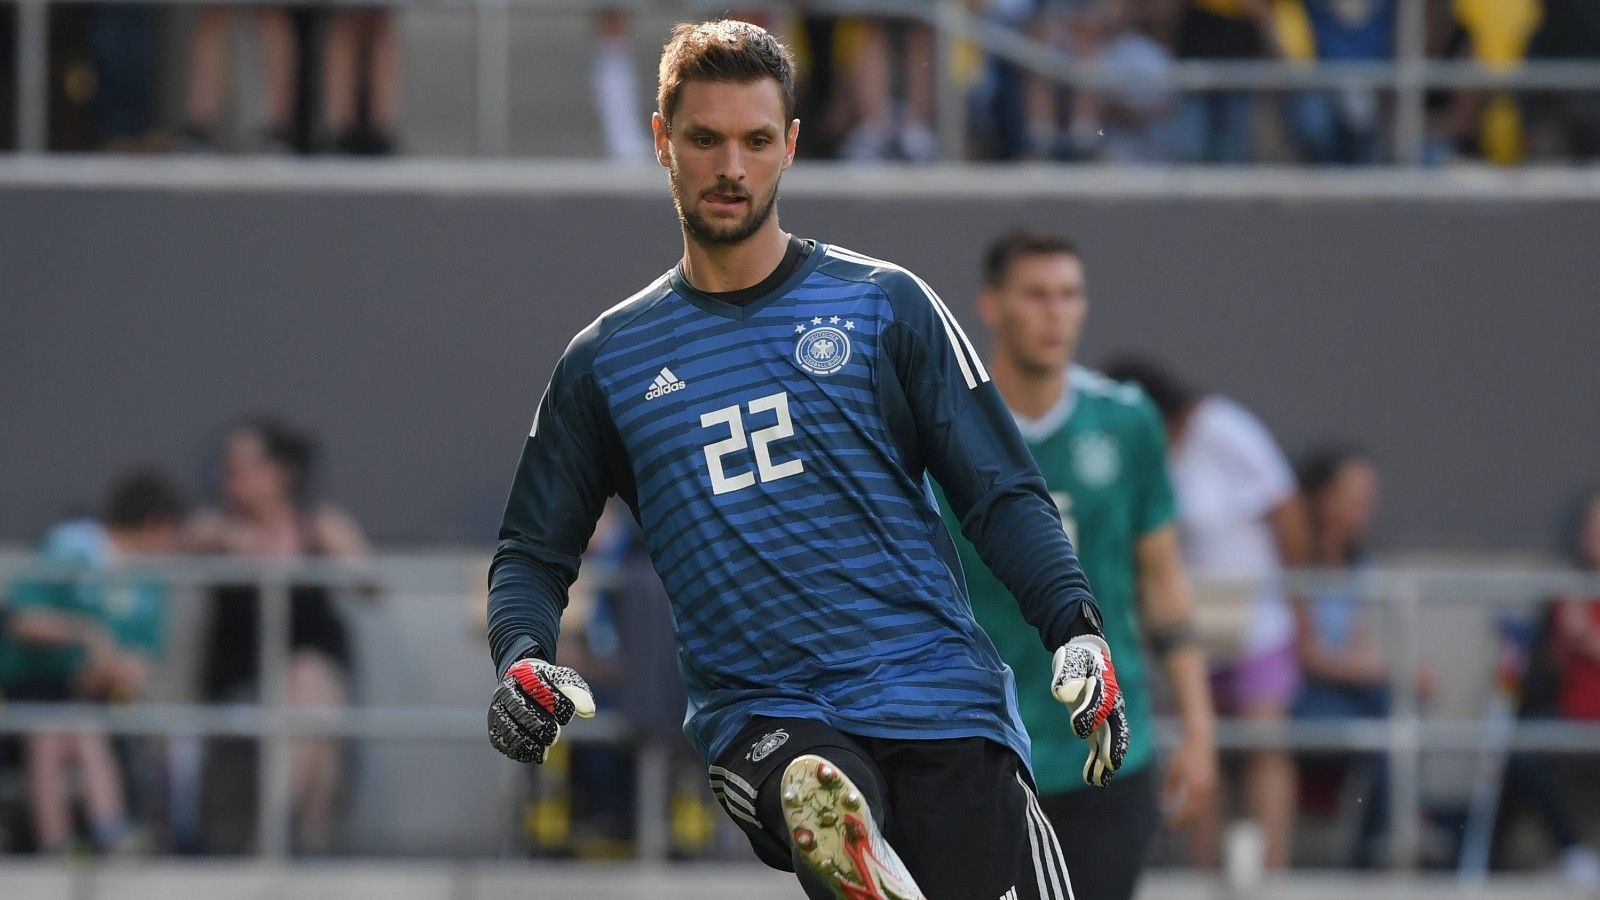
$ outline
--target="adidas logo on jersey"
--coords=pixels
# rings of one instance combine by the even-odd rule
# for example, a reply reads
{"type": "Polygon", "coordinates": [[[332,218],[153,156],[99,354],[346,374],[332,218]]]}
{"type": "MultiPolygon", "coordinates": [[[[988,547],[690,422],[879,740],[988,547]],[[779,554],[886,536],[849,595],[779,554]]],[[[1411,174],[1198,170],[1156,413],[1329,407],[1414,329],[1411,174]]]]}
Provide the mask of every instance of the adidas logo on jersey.
{"type": "Polygon", "coordinates": [[[645,400],[652,400],[673,392],[685,389],[687,387],[686,383],[675,376],[669,368],[663,367],[653,381],[645,396],[645,400]]]}

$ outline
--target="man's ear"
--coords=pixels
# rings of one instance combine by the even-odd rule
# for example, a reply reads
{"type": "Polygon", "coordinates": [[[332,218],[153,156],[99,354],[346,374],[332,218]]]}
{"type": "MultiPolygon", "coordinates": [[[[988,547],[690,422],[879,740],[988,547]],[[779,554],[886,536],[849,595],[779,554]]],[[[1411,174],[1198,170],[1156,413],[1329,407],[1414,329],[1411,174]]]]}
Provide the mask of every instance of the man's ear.
{"type": "Polygon", "coordinates": [[[994,330],[998,314],[999,297],[994,287],[985,287],[981,292],[978,299],[977,310],[980,318],[990,330],[994,330]]]}
{"type": "Polygon", "coordinates": [[[659,112],[652,113],[651,124],[655,154],[658,164],[664,167],[670,167],[670,138],[667,122],[659,112]]]}
{"type": "Polygon", "coordinates": [[[785,140],[785,158],[782,169],[786,170],[793,165],[797,145],[797,141],[800,128],[800,121],[797,117],[789,123],[785,140]]]}

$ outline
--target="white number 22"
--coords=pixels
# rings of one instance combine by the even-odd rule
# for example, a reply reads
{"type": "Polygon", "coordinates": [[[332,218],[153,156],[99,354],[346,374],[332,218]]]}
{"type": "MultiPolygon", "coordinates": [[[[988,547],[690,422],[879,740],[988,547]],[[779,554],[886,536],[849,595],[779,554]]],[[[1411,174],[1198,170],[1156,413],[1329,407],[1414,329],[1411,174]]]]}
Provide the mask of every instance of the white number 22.
{"type": "Polygon", "coordinates": [[[801,473],[805,468],[798,458],[775,464],[771,457],[770,442],[794,435],[786,391],[748,401],[747,408],[750,415],[770,411],[776,414],[776,424],[750,432],[748,444],[740,406],[736,404],[703,414],[700,418],[702,428],[726,424],[730,430],[727,438],[707,444],[703,447],[714,494],[720,495],[750,487],[757,483],[757,474],[763,484],[801,473]],[[727,454],[743,450],[752,444],[755,452],[756,469],[729,476],[724,469],[724,458],[727,454]]]}

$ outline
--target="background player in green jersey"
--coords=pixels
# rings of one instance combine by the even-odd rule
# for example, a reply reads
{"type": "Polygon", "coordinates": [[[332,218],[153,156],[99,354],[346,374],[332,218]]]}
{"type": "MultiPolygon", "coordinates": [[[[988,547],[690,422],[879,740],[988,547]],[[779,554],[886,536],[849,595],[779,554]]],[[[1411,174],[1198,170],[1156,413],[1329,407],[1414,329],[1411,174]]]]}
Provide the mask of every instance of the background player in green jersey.
{"type": "MultiPolygon", "coordinates": [[[[1186,825],[1211,802],[1217,781],[1212,712],[1204,660],[1193,638],[1190,595],[1180,562],[1161,417],[1137,386],[1118,383],[1072,362],[1087,309],[1083,263],[1074,246],[1061,236],[1016,232],[1000,238],[988,249],[980,313],[994,335],[989,370],[1041,469],[1104,614],[1106,634],[1125,694],[1133,743],[1115,781],[1105,791],[1087,791],[1079,774],[1081,749],[1060,722],[1059,706],[1046,690],[1018,689],[1022,715],[1030,734],[1041,803],[1061,839],[1077,897],[1098,900],[1130,897],[1163,811],[1175,825],[1186,825]],[[1156,731],[1143,663],[1146,641],[1168,676],[1183,738],[1168,764],[1164,783],[1156,785],[1156,731]]],[[[1016,674],[1018,686],[1047,684],[1049,662],[1039,655],[1037,634],[1021,618],[1016,604],[962,536],[947,505],[944,514],[959,547],[976,616],[1016,674]]]]}

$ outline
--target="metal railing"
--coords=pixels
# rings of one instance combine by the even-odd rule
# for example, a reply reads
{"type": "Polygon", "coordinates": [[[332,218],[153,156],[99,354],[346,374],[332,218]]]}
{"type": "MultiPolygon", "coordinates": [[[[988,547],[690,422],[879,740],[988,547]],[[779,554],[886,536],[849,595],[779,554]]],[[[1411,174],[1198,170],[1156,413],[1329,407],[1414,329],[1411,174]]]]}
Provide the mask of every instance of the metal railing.
{"type": "MultiPolygon", "coordinates": [[[[1396,58],[1382,62],[1191,61],[1174,63],[1158,73],[1076,61],[1016,28],[971,11],[966,0],[747,0],[736,5],[739,11],[788,11],[799,8],[820,13],[891,17],[924,22],[935,29],[936,125],[944,158],[961,160],[966,141],[966,87],[958,77],[960,48],[970,42],[985,53],[1071,87],[1100,90],[1133,86],[1178,91],[1258,90],[1277,91],[1354,88],[1392,92],[1395,98],[1394,159],[1409,166],[1423,163],[1426,139],[1425,93],[1431,89],[1600,91],[1600,60],[1525,62],[1514,67],[1492,68],[1474,62],[1430,60],[1425,55],[1425,0],[1401,0],[1396,32],[1396,58]]],[[[509,150],[511,16],[513,11],[582,12],[602,9],[671,10],[684,15],[726,13],[728,5],[711,0],[315,0],[320,6],[455,9],[475,15],[474,136],[478,155],[503,157],[509,150]]],[[[16,104],[18,151],[31,155],[47,151],[49,10],[52,5],[90,3],[147,3],[177,6],[256,5],[259,0],[9,0],[18,8],[16,104]]]]}
{"type": "MultiPolygon", "coordinates": [[[[200,705],[140,702],[118,706],[0,703],[0,735],[85,726],[118,735],[251,736],[262,743],[256,828],[259,854],[271,860],[288,857],[290,841],[290,757],[293,740],[307,736],[485,741],[484,712],[482,706],[370,705],[331,710],[290,707],[286,686],[290,655],[291,585],[322,585],[335,589],[467,597],[480,592],[487,559],[479,554],[381,556],[353,565],[318,560],[292,564],[198,557],[88,571],[20,553],[0,553],[0,605],[12,586],[24,582],[70,582],[114,585],[153,579],[175,589],[195,589],[223,583],[254,583],[260,593],[260,704],[200,705]]],[[[1600,579],[1561,570],[1379,568],[1354,576],[1338,572],[1293,572],[1284,587],[1297,595],[1342,589],[1381,615],[1392,677],[1392,709],[1386,719],[1266,724],[1222,721],[1217,738],[1222,749],[1280,749],[1384,754],[1389,762],[1393,860],[1399,870],[1418,866],[1423,808],[1422,757],[1429,752],[1600,754],[1600,724],[1494,721],[1486,709],[1475,719],[1429,719],[1418,705],[1412,681],[1424,662],[1424,608],[1434,615],[1448,607],[1526,612],[1543,601],[1562,596],[1600,597],[1600,579]]],[[[636,845],[639,859],[658,863],[669,855],[666,810],[671,773],[670,748],[640,742],[624,719],[606,713],[564,731],[567,740],[637,746],[636,845]]],[[[1160,740],[1169,747],[1178,739],[1172,722],[1162,722],[1160,740]]],[[[1493,667],[1494,653],[1456,665],[1493,667]]],[[[491,681],[485,656],[485,697],[491,681]]]]}

